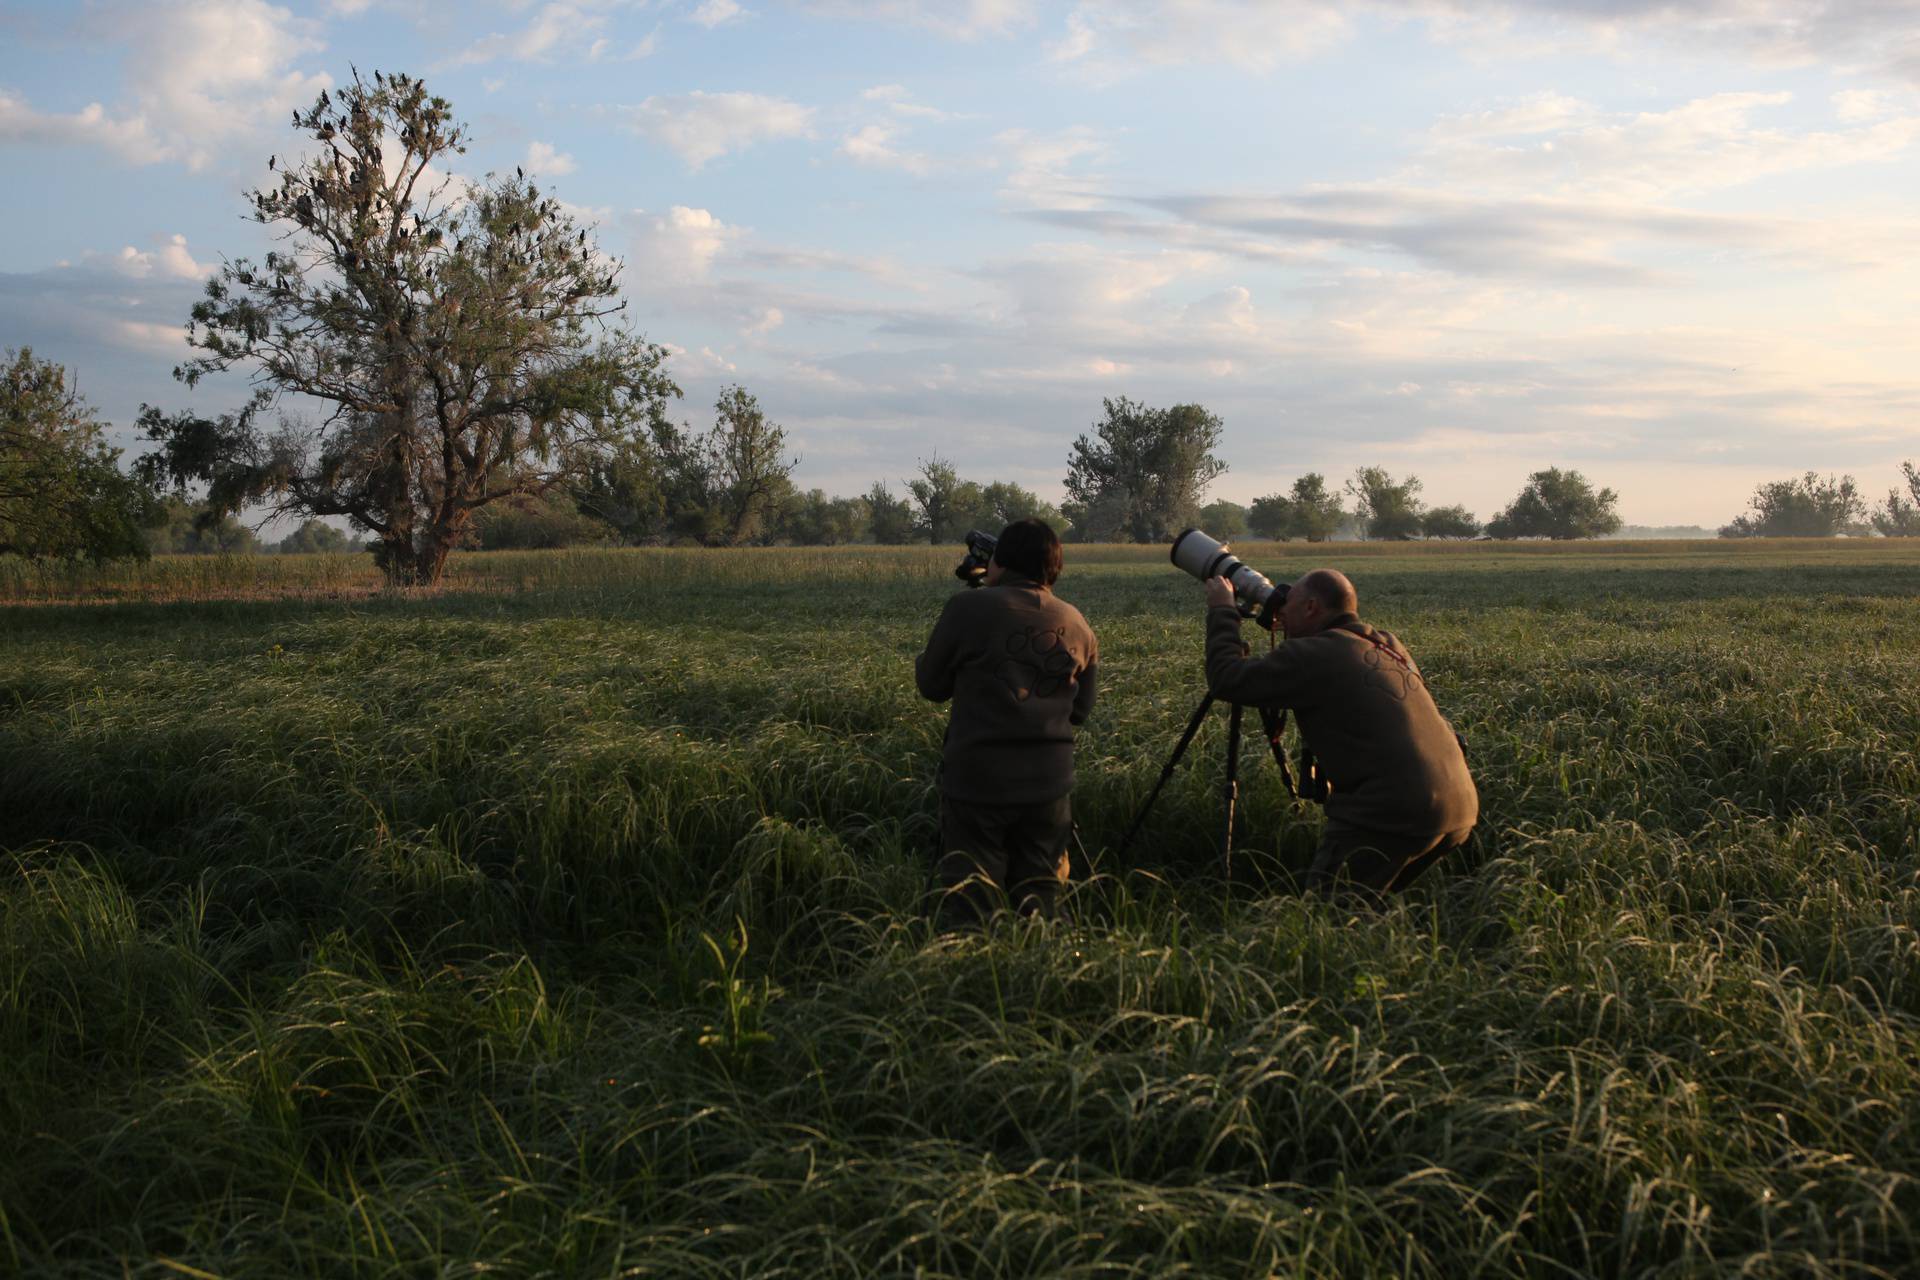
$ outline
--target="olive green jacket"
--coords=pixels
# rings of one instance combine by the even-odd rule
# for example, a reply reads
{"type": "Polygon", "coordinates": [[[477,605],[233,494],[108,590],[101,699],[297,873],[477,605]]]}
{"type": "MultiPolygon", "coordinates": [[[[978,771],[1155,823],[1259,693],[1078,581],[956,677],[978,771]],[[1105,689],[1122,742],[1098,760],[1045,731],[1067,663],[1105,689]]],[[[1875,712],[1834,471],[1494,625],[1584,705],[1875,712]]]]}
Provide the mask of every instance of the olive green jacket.
{"type": "Polygon", "coordinates": [[[1025,804],[1056,800],[1073,789],[1073,729],[1086,719],[1094,703],[1098,661],[1098,640],[1080,612],[1044,585],[1008,572],[997,586],[962,591],[949,598],[915,667],[919,693],[932,701],[952,701],[938,786],[949,798],[983,804],[1025,804]]]}
{"type": "Polygon", "coordinates": [[[1409,652],[1397,638],[1343,613],[1317,634],[1287,640],[1268,653],[1246,658],[1240,637],[1241,617],[1233,606],[1215,606],[1208,611],[1206,674],[1213,695],[1230,702],[1290,709],[1332,790],[1325,806],[1328,819],[1378,833],[1433,837],[1472,828],[1478,817],[1478,796],[1456,734],[1438,710],[1409,652]]]}

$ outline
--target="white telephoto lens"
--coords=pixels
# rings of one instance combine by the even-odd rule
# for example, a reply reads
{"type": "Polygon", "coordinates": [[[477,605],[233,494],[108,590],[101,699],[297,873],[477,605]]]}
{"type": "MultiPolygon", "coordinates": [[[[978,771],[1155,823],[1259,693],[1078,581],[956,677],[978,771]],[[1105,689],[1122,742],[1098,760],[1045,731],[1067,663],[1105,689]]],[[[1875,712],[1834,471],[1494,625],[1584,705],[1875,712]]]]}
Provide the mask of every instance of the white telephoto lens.
{"type": "MultiPolygon", "coordinates": [[[[1223,571],[1221,563],[1225,549],[1222,544],[1197,528],[1191,528],[1182,532],[1171,546],[1171,560],[1179,568],[1202,581],[1223,571]]],[[[1225,559],[1233,559],[1227,553],[1225,559]]]]}

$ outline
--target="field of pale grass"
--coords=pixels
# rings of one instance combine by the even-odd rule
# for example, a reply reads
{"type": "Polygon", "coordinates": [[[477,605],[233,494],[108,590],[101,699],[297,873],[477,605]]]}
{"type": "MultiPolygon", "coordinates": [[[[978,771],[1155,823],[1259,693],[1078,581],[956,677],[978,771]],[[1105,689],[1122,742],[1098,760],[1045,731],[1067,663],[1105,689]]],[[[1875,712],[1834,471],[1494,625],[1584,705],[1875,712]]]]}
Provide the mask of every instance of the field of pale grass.
{"type": "Polygon", "coordinates": [[[360,557],[164,558],[136,568],[0,569],[0,1272],[77,1276],[1225,1276],[1906,1275],[1920,1242],[1920,546],[1834,542],[1242,547],[1275,578],[1332,562],[1355,578],[1366,617],[1404,636],[1469,747],[1484,806],[1477,841],[1379,916],[1296,896],[1320,817],[1280,797],[1274,768],[1248,740],[1234,879],[1215,860],[1225,716],[1207,726],[1125,862],[1114,849],[1201,692],[1201,592],[1155,548],[1072,548],[1061,587],[1102,636],[1102,700],[1080,740],[1076,810],[1087,855],[1059,918],[939,936],[923,914],[943,711],[914,696],[910,665],[946,592],[958,548],[532,553],[458,556],[439,591],[391,595],[360,557]]]}

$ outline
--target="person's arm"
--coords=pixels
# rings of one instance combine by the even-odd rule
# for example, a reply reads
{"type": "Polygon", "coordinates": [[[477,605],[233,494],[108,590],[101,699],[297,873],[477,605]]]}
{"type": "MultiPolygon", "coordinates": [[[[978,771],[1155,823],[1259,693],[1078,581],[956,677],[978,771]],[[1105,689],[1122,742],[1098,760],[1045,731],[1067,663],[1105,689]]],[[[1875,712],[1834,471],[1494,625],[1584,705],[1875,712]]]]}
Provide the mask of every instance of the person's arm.
{"type": "Polygon", "coordinates": [[[1241,637],[1241,616],[1232,604],[1211,604],[1207,612],[1206,672],[1209,691],[1214,697],[1232,703],[1255,705],[1295,706],[1311,684],[1298,657],[1304,647],[1298,640],[1282,644],[1278,649],[1256,658],[1246,656],[1241,637]]]}
{"type": "Polygon", "coordinates": [[[956,596],[949,599],[935,625],[924,650],[915,660],[916,684],[921,695],[930,701],[943,702],[954,696],[955,670],[959,654],[959,624],[956,617],[956,602],[962,597],[956,596]]]}
{"type": "Polygon", "coordinates": [[[1069,716],[1070,725],[1078,726],[1088,718],[1095,703],[1098,671],[1098,642],[1094,639],[1087,665],[1077,678],[1076,688],[1069,716]]]}

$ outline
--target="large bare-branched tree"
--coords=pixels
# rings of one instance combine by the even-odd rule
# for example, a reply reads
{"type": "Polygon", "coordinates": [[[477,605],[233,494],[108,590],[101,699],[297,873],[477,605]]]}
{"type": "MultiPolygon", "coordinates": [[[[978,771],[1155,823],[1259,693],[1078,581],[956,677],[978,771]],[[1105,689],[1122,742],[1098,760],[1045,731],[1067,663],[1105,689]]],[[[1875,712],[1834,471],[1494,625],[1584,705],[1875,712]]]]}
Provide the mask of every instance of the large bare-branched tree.
{"type": "Polygon", "coordinates": [[[463,153],[465,133],[448,104],[410,76],[375,73],[370,83],[359,77],[293,117],[304,151],[293,161],[268,160],[277,182],[251,194],[252,218],[280,232],[281,246],[260,262],[229,260],[194,309],[187,337],[200,354],[175,372],[187,383],[233,368],[251,370],[257,391],[246,410],[215,421],[148,410],[141,421],[159,445],[152,468],[177,483],[205,482],[217,513],[264,501],[282,513],[344,517],[376,537],[376,557],[396,585],[433,583],[482,506],[579,482],[594,468],[639,449],[665,424],[665,398],[679,393],[663,369],[665,351],[615,326],[620,264],[600,253],[587,230],[519,171],[470,186],[444,171],[449,159],[463,153]]]}

